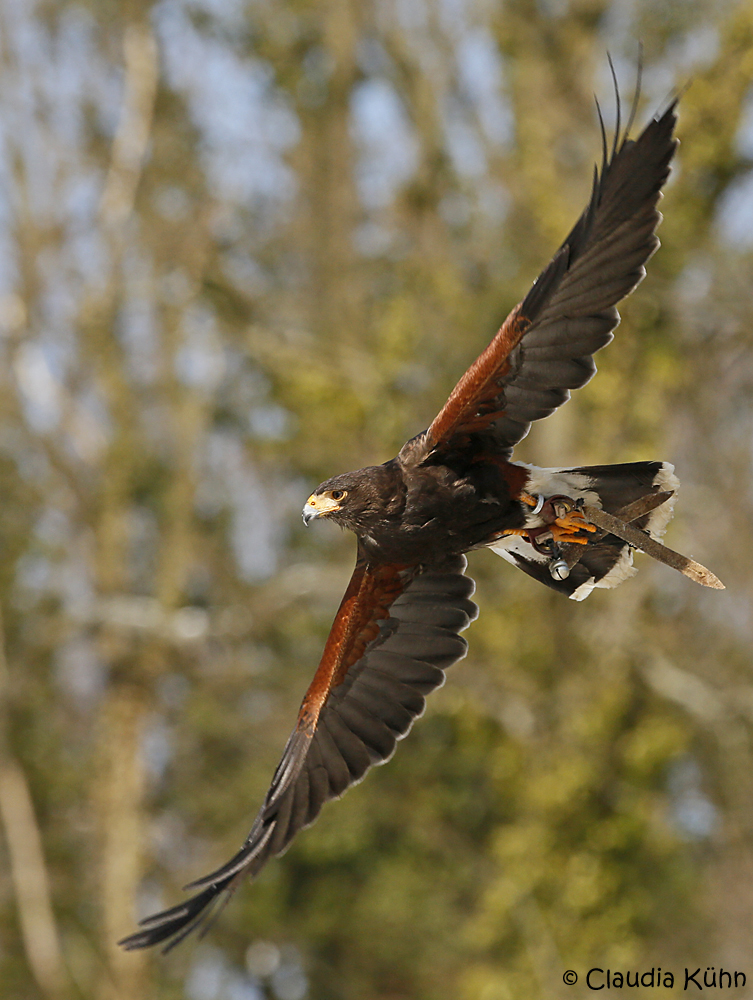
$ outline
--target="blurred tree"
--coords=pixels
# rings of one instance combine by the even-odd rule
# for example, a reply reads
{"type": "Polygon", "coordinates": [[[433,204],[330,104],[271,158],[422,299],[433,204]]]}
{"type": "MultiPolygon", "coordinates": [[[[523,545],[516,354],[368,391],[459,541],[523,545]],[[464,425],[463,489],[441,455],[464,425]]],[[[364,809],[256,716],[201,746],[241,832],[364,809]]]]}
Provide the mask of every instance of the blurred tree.
{"type": "Polygon", "coordinates": [[[0,979],[9,996],[108,1000],[399,997],[527,998],[564,996],[563,969],[681,967],[692,962],[744,969],[749,949],[753,690],[750,679],[751,275],[753,240],[753,7],[749,4],[487,3],[192,0],[115,4],[4,1],[0,6],[0,485],[0,602],[0,979]],[[685,482],[670,543],[710,563],[730,587],[724,595],[701,593],[653,565],[615,594],[595,593],[583,607],[564,602],[485,554],[472,560],[482,614],[471,632],[471,652],[389,767],[354,790],[229,906],[205,943],[189,942],[166,960],[117,950],[137,915],[179,897],[179,886],[234,850],[259,804],[316,661],[353,560],[351,541],[322,528],[304,534],[298,511],[311,486],[339,470],[384,460],[427,422],[567,231],[586,200],[592,163],[601,155],[592,92],[614,125],[605,48],[613,54],[624,95],[633,88],[638,37],[646,41],[641,121],[692,77],[681,104],[681,146],[657,256],[591,386],[529,436],[519,456],[545,465],[669,457],[685,482]]]}

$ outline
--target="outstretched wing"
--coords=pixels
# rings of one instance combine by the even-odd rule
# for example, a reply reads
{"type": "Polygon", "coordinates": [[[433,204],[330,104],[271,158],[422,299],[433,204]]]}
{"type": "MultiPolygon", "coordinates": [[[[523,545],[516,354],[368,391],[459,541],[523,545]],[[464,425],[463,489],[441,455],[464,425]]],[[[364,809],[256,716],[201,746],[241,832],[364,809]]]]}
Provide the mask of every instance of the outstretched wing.
{"type": "Polygon", "coordinates": [[[478,609],[470,600],[475,585],[463,575],[467,564],[464,556],[455,556],[423,569],[369,565],[360,558],[332,627],[319,668],[302,704],[298,721],[275,772],[267,796],[241,849],[227,864],[188,887],[202,887],[200,892],[177,906],[141,921],[142,930],[120,942],[128,950],[167,942],[170,949],[205,920],[224,892],[229,894],[244,875],[255,876],[268,860],[284,851],[298,831],[313,823],[326,801],[339,795],[362,778],[371,765],[385,763],[425,707],[425,696],[444,682],[444,670],[465,655],[467,644],[459,634],[475,617],[478,609]]]}
{"type": "Polygon", "coordinates": [[[430,455],[467,446],[471,435],[482,435],[496,454],[509,459],[513,446],[527,434],[532,421],[549,415],[570,397],[570,390],[584,385],[596,371],[592,355],[610,341],[620,319],[616,306],[645,277],[645,263],[659,245],[654,232],[661,218],[656,206],[678,141],[672,138],[676,117],[674,101],[660,117],[653,119],[637,139],[619,138],[619,124],[612,152],[608,156],[602,124],[605,153],[600,174],[596,169],[590,202],[575,226],[523,301],[516,306],[486,349],[465,373],[429,429],[407,443],[399,455],[403,464],[418,464],[430,455]]]}

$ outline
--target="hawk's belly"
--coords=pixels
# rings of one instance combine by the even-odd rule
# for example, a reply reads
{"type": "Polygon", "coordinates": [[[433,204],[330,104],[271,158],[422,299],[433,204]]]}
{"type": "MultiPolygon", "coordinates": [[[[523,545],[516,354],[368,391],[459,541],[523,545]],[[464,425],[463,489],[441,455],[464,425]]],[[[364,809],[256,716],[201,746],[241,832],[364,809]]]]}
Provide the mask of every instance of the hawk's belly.
{"type": "Polygon", "coordinates": [[[525,514],[519,501],[512,498],[504,480],[486,467],[479,466],[462,477],[444,466],[417,470],[406,483],[406,502],[399,515],[384,519],[360,537],[367,554],[374,560],[409,564],[430,562],[441,557],[462,552],[486,544],[503,530],[523,526],[525,514]]]}

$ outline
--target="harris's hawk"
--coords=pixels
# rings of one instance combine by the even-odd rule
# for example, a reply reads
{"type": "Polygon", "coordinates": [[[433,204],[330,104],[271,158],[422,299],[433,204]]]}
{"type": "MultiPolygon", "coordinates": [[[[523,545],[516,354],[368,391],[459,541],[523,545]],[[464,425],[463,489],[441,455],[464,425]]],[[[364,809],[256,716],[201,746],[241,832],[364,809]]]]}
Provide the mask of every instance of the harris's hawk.
{"type": "Polygon", "coordinates": [[[463,376],[430,427],[407,442],[394,460],[327,479],[309,498],[302,513],[305,523],[324,517],[352,531],[358,540],[356,565],[298,717],[261,808],[241,849],[225,865],[190,885],[200,891],[179,905],[141,921],[141,930],[120,942],[128,950],[166,943],[166,951],[205,920],[215,902],[286,849],[296,834],[315,820],[324,803],[358,782],[372,765],[386,762],[424,709],[426,696],[445,681],[445,670],[465,655],[467,644],[459,634],[475,618],[474,583],[465,575],[467,551],[490,547],[536,579],[578,601],[597,587],[611,588],[633,574],[632,548],[640,547],[706,585],[722,587],[712,574],[657,542],[670,517],[677,482],[670,464],[656,461],[607,466],[543,469],[510,460],[513,448],[527,433],[532,421],[548,416],[596,373],[592,355],[610,342],[619,320],[616,305],[642,281],[646,261],[657,248],[658,203],[675,149],[675,101],[633,141],[617,127],[614,143],[595,174],[589,203],[560,248],[484,351],[463,376]]]}

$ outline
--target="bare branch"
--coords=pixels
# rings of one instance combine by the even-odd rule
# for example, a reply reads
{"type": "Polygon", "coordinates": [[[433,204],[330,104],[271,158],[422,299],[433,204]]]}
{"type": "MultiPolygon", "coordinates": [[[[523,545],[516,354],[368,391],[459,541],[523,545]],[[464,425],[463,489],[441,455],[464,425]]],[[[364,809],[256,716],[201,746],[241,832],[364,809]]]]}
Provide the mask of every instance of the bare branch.
{"type": "MultiPolygon", "coordinates": [[[[51,895],[41,835],[25,773],[7,746],[7,697],[3,697],[0,715],[0,817],[5,835],[10,859],[11,878],[14,888],[23,945],[31,972],[43,994],[53,1000],[62,995],[65,982],[64,967],[51,899],[51,895]]],[[[5,657],[3,625],[0,616],[0,691],[7,695],[8,671],[5,657]]]]}
{"type": "Polygon", "coordinates": [[[120,120],[113,144],[111,161],[99,211],[106,226],[112,226],[123,222],[132,211],[151,130],[159,70],[157,44],[151,31],[146,25],[132,24],[125,30],[124,41],[125,80],[123,103],[120,120]]]}

